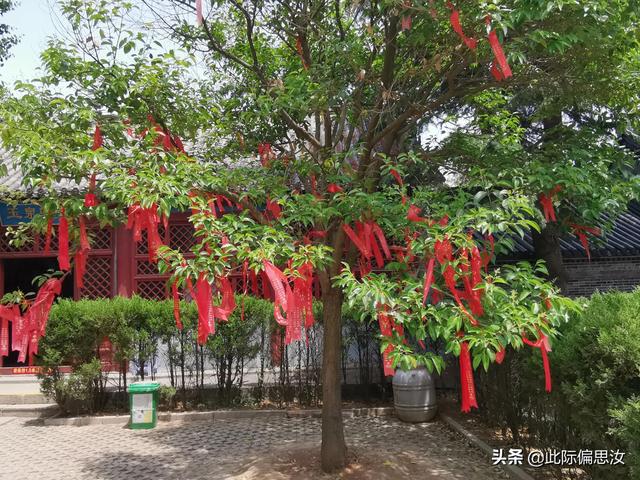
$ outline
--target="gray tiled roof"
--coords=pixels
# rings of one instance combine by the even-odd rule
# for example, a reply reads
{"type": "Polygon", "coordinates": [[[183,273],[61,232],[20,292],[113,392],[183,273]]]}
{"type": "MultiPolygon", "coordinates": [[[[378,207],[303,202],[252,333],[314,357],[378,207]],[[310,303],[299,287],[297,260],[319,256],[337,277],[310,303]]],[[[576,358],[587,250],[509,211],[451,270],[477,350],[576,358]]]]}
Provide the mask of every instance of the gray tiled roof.
{"type": "MultiPolygon", "coordinates": [[[[19,192],[27,197],[36,198],[43,196],[46,193],[44,189],[34,189],[23,185],[23,176],[20,170],[14,164],[10,152],[0,147],[0,163],[6,167],[7,171],[7,175],[0,177],[0,192],[4,191],[9,192],[19,192]]],[[[75,182],[71,180],[65,180],[54,184],[54,189],[61,193],[67,192],[71,193],[83,190],[86,182],[83,182],[79,185],[75,182]]]]}

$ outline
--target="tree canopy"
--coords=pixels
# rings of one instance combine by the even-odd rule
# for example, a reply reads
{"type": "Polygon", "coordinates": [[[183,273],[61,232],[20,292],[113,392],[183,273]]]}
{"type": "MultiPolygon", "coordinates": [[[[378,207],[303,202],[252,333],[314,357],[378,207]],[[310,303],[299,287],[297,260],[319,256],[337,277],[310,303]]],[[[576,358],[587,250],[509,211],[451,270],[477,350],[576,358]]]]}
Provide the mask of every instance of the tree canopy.
{"type": "Polygon", "coordinates": [[[70,252],[76,252],[76,268],[88,246],[82,234],[85,217],[107,223],[128,222],[138,240],[145,234],[159,271],[171,273],[175,292],[192,289],[199,309],[203,340],[233,308],[227,277],[264,271],[275,292],[275,314],[291,341],[301,338],[301,326],[310,320],[310,280],[317,275],[322,289],[324,337],[323,371],[323,468],[330,470],[344,464],[344,448],[340,412],[340,310],[345,300],[366,318],[378,317],[387,372],[422,365],[439,373],[445,362],[430,346],[441,340],[461,362],[464,411],[474,406],[472,368],[501,360],[507,348],[520,349],[525,343],[541,349],[544,359],[556,327],[575,306],[546,279],[544,263],[492,266],[496,254],[508,252],[513,238],[555,222],[586,239],[603,212],[616,213],[636,194],[637,182],[630,167],[630,157],[616,141],[616,135],[637,123],[638,2],[582,0],[451,2],[238,1],[200,2],[169,0],[149,2],[61,0],[74,41],[53,39],[42,55],[43,77],[16,86],[2,101],[2,137],[30,186],[45,188],[43,214],[20,232],[47,231],[51,217],[61,213],[70,224],[70,252]],[[158,243],[156,228],[173,210],[190,211],[198,241],[188,256],[158,243]],[[54,184],[72,180],[91,195],[61,195],[54,184]],[[455,125],[452,135],[441,132],[445,125],[455,125]]]}

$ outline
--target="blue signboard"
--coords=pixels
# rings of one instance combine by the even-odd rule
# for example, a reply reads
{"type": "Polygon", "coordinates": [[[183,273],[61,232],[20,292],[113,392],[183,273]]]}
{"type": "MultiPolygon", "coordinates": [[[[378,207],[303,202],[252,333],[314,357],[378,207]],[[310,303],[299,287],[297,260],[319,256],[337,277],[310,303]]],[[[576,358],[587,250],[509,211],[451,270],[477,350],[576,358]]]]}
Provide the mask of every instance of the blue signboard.
{"type": "Polygon", "coordinates": [[[40,206],[32,203],[26,203],[10,204],[0,203],[0,223],[4,226],[16,226],[22,223],[28,223],[32,220],[34,216],[40,213],[40,206]]]}

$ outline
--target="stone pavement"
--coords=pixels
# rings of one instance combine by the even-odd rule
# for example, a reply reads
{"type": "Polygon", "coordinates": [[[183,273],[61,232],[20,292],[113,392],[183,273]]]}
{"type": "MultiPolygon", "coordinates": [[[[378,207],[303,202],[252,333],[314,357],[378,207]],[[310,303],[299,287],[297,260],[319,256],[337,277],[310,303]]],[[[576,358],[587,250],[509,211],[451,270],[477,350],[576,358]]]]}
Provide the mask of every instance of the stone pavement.
{"type": "Polygon", "coordinates": [[[391,417],[345,419],[346,432],[353,468],[341,475],[327,475],[320,473],[316,463],[320,440],[320,418],[275,418],[228,420],[217,420],[213,422],[174,423],[160,424],[154,430],[131,430],[118,425],[68,426],[43,426],[40,420],[0,417],[0,479],[107,479],[111,480],[208,479],[283,479],[370,479],[395,478],[489,480],[509,478],[500,468],[491,466],[491,461],[439,422],[415,425],[404,424],[391,417]]]}

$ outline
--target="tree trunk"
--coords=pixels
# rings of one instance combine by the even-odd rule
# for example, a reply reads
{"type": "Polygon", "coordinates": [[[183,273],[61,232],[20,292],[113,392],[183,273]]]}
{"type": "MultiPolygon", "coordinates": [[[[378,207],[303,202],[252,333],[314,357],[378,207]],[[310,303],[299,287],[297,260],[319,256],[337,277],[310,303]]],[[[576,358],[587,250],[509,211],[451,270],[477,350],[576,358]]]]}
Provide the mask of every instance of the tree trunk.
{"type": "Polygon", "coordinates": [[[564,294],[567,288],[567,282],[566,271],[563,264],[560,246],[560,242],[559,231],[555,224],[548,223],[542,230],[541,233],[532,230],[532,237],[535,255],[537,259],[545,260],[549,274],[548,277],[564,294]]]}
{"type": "Polygon", "coordinates": [[[323,357],[322,380],[322,393],[323,391],[321,466],[323,471],[330,472],[343,468],[346,462],[346,447],[344,437],[343,424],[341,406],[341,350],[342,331],[341,312],[343,295],[340,290],[331,288],[323,293],[323,357]]]}

